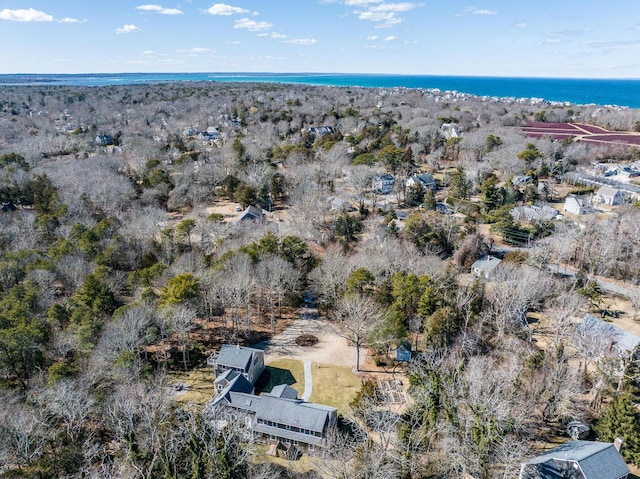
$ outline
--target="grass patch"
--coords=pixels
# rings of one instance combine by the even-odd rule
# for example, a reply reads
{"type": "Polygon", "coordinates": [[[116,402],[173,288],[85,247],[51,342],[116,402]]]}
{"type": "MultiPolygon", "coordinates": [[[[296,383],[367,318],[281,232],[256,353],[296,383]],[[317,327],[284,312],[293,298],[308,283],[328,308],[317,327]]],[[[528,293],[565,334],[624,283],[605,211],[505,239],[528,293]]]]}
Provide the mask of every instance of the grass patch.
{"type": "Polygon", "coordinates": [[[361,379],[355,376],[349,367],[321,364],[313,363],[312,368],[313,386],[310,402],[336,407],[338,409],[338,413],[343,415],[351,412],[349,405],[361,387],[361,379]]]}
{"type": "Polygon", "coordinates": [[[215,394],[215,388],[213,383],[214,379],[211,367],[206,367],[184,372],[172,372],[167,375],[169,383],[185,383],[188,387],[187,391],[176,395],[176,400],[182,402],[192,402],[196,404],[204,406],[215,394]]]}
{"type": "Polygon", "coordinates": [[[256,384],[256,393],[270,392],[274,386],[282,384],[287,384],[297,390],[301,396],[304,391],[304,369],[303,362],[298,360],[280,359],[272,362],[265,367],[265,371],[256,384]]]}

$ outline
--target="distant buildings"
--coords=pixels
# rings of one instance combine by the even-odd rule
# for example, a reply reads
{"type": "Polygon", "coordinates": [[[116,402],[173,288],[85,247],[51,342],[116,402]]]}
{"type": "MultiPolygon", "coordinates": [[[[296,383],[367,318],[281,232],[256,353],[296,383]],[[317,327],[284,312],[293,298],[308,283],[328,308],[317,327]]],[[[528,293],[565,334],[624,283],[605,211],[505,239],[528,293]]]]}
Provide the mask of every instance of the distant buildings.
{"type": "Polygon", "coordinates": [[[435,180],[431,174],[425,173],[423,174],[415,174],[410,177],[406,180],[406,185],[408,188],[411,187],[418,186],[426,190],[431,189],[429,190],[435,191],[437,187],[435,180]]]}
{"type": "Polygon", "coordinates": [[[393,190],[395,182],[395,177],[390,174],[381,174],[373,177],[372,182],[372,188],[376,193],[383,194],[390,194],[393,190]]]}
{"type": "Polygon", "coordinates": [[[559,213],[556,209],[546,205],[524,205],[513,208],[509,211],[514,221],[549,221],[557,217],[559,213]]]}
{"type": "Polygon", "coordinates": [[[593,208],[591,198],[591,196],[587,194],[588,195],[568,195],[565,200],[564,207],[565,212],[577,215],[581,215],[593,213],[593,208]]]}
{"type": "Polygon", "coordinates": [[[494,274],[496,268],[500,265],[501,261],[499,258],[492,256],[487,255],[482,257],[473,263],[471,268],[471,272],[474,277],[482,277],[486,279],[490,279],[494,274]]]}

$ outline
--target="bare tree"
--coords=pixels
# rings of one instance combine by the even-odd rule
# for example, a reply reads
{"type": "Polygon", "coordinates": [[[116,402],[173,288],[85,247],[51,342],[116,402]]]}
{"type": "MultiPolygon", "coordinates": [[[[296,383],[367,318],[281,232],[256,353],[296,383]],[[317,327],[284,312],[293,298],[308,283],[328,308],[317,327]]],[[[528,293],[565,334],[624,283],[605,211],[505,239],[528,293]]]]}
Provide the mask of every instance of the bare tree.
{"type": "Polygon", "coordinates": [[[359,295],[347,295],[340,300],[336,306],[334,313],[335,321],[335,326],[334,330],[337,334],[346,339],[356,347],[356,372],[359,372],[360,356],[360,348],[365,344],[374,328],[382,320],[382,312],[379,306],[370,297],[359,295]]]}

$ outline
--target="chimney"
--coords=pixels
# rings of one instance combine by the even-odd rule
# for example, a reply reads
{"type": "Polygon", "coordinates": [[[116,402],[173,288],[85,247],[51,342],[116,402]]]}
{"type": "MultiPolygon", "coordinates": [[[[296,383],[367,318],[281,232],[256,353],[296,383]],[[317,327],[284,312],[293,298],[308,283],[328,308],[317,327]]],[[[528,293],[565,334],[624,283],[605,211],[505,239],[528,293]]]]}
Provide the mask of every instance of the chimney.
{"type": "Polygon", "coordinates": [[[613,443],[617,451],[620,452],[624,442],[623,438],[619,437],[616,437],[613,443]]]}

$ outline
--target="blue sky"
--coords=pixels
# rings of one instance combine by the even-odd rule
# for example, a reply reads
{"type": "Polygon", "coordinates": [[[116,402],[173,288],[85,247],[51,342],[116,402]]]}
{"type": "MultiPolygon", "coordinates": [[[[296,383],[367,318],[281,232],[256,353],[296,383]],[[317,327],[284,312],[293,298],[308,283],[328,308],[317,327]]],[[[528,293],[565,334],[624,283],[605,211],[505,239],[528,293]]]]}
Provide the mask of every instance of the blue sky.
{"type": "Polygon", "coordinates": [[[227,2],[187,0],[152,3],[130,0],[0,0],[0,73],[230,72],[320,72],[606,78],[640,78],[640,2],[636,0],[612,0],[608,3],[585,0],[493,0],[479,1],[453,0],[404,1],[370,0],[238,0],[227,2]]]}

